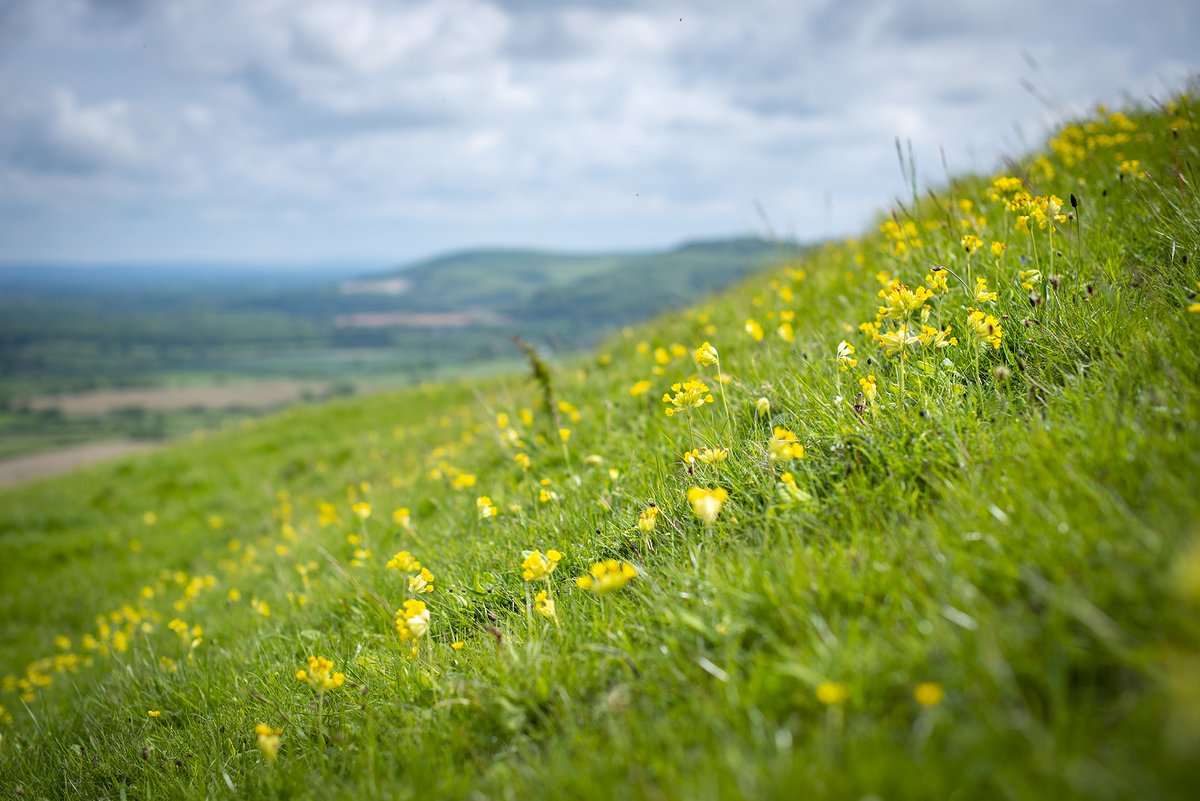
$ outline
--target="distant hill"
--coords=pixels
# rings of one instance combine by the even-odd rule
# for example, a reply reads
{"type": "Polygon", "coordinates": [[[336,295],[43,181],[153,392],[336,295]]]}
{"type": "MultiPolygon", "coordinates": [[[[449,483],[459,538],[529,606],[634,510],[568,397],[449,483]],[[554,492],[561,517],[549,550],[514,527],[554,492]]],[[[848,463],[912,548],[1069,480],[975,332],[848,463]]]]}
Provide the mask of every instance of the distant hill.
{"type": "Polygon", "coordinates": [[[350,279],[348,272],[297,270],[294,276],[279,269],[252,278],[239,271],[137,267],[0,269],[0,400],[11,400],[43,392],[152,385],[170,380],[281,377],[348,381],[392,375],[422,378],[455,366],[515,357],[510,334],[563,349],[590,345],[612,329],[691,303],[779,260],[799,254],[798,245],[751,238],[688,242],[667,251],[583,254],[511,249],[468,250],[350,279]]]}

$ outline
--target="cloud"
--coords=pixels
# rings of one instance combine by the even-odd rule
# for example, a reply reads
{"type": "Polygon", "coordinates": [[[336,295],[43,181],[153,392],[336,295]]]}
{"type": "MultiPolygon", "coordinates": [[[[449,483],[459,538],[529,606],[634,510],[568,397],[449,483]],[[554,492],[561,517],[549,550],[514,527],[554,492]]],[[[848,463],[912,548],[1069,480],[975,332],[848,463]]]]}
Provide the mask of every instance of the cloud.
{"type": "Polygon", "coordinates": [[[88,106],[82,105],[69,89],[57,89],[45,105],[34,109],[23,118],[15,120],[16,132],[8,153],[11,164],[26,171],[51,173],[92,174],[136,168],[141,160],[143,148],[133,128],[129,105],[120,99],[88,106]]]}
{"type": "Polygon", "coordinates": [[[752,3],[489,0],[279,0],[253,4],[224,0],[45,0],[35,6],[0,1],[0,107],[0,202],[24,221],[19,227],[0,219],[0,257],[289,258],[347,255],[395,260],[439,249],[496,242],[581,247],[635,247],[762,227],[754,205],[761,202],[781,229],[806,237],[854,229],[902,187],[892,139],[911,139],[924,173],[938,181],[943,147],[953,167],[990,168],[1002,153],[1034,144],[1050,122],[1091,102],[1167,88],[1199,66],[1192,42],[1200,35],[1200,11],[1188,0],[1150,0],[1137,15],[1113,0],[957,4],[920,0],[764,0],[752,3]],[[89,231],[67,251],[62,231],[89,231]]]}

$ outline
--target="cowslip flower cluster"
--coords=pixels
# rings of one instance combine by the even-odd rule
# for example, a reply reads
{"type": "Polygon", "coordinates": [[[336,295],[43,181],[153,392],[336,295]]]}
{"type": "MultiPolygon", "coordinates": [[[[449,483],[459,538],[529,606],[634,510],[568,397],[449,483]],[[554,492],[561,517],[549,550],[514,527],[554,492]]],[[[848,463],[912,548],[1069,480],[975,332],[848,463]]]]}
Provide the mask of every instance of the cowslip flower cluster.
{"type": "Polygon", "coordinates": [[[631,564],[612,559],[608,559],[594,564],[590,569],[588,574],[577,578],[576,583],[578,587],[599,594],[606,594],[622,588],[632,579],[638,575],[637,569],[631,564]]]}
{"type": "Polygon", "coordinates": [[[410,592],[416,595],[430,593],[434,591],[434,585],[435,577],[427,568],[421,567],[417,573],[409,578],[408,587],[410,592]]]}
{"type": "Polygon", "coordinates": [[[662,398],[662,402],[667,405],[665,413],[668,417],[687,412],[694,408],[700,408],[705,404],[714,402],[714,396],[709,394],[709,386],[697,380],[693,379],[682,383],[676,383],[671,386],[671,392],[676,394],[665,393],[662,398]]]}
{"type": "Polygon", "coordinates": [[[855,351],[855,347],[845,340],[842,340],[837,347],[836,356],[839,369],[844,372],[858,365],[858,360],[853,358],[855,351]]]}
{"type": "Polygon", "coordinates": [[[848,686],[843,683],[826,681],[819,684],[815,691],[816,696],[819,702],[827,706],[836,706],[844,703],[849,699],[850,691],[848,686]]]}
{"type": "Polygon", "coordinates": [[[901,325],[886,333],[875,332],[873,336],[877,344],[883,348],[887,356],[893,356],[899,353],[902,360],[907,358],[907,348],[915,348],[921,344],[920,336],[912,333],[908,326],[901,325]]]}
{"type": "Polygon", "coordinates": [[[720,487],[713,489],[692,486],[687,492],[687,499],[696,517],[707,525],[711,525],[720,513],[723,505],[729,498],[728,491],[720,487]]]}
{"type": "Polygon", "coordinates": [[[264,723],[258,723],[255,728],[258,747],[268,761],[275,761],[278,753],[282,733],[282,729],[277,727],[272,727],[264,723]]]}
{"type": "Polygon", "coordinates": [[[728,448],[719,448],[711,449],[706,446],[704,446],[699,449],[694,449],[683,454],[683,461],[689,465],[694,465],[697,463],[708,465],[720,464],[726,460],[730,452],[728,448]]]}
{"type": "Polygon", "coordinates": [[[345,678],[344,674],[340,672],[333,672],[333,661],[321,656],[309,656],[307,660],[308,670],[299,670],[296,674],[296,679],[307,683],[320,697],[330,690],[338,688],[344,684],[345,678]]]}
{"type": "Polygon", "coordinates": [[[416,641],[426,634],[430,624],[431,614],[425,603],[419,600],[411,599],[405,601],[402,608],[397,610],[395,614],[395,628],[401,642],[416,641]]]}
{"type": "Polygon", "coordinates": [[[550,597],[548,591],[542,590],[535,595],[534,604],[534,610],[547,619],[557,620],[556,613],[556,607],[554,599],[550,597]]]}
{"type": "Polygon", "coordinates": [[[921,309],[932,296],[932,292],[924,286],[918,286],[914,291],[899,281],[893,281],[888,287],[878,292],[878,297],[884,301],[884,305],[878,307],[877,320],[891,319],[906,321],[916,312],[921,309]]]}
{"type": "Polygon", "coordinates": [[[976,280],[976,285],[974,293],[974,300],[979,303],[990,302],[995,302],[999,294],[995,291],[989,291],[986,278],[979,276],[976,280]]]}
{"type": "Polygon", "coordinates": [[[998,319],[994,316],[972,308],[968,308],[967,325],[983,343],[990,345],[996,349],[1000,348],[1003,332],[998,319]]]}
{"type": "Polygon", "coordinates": [[[876,401],[878,396],[878,390],[874,374],[859,379],[860,388],[866,400],[872,402],[876,401]]]}
{"type": "Polygon", "coordinates": [[[498,516],[498,509],[493,503],[489,496],[479,496],[476,501],[478,515],[480,519],[486,519],[498,516]]]}
{"type": "Polygon", "coordinates": [[[650,533],[655,527],[659,510],[657,506],[652,504],[639,514],[637,528],[644,533],[650,533]]]}
{"type": "Polygon", "coordinates": [[[782,461],[788,461],[804,457],[804,448],[798,441],[796,433],[787,428],[775,427],[773,431],[773,437],[768,444],[768,457],[771,462],[782,461]]]}
{"type": "Polygon", "coordinates": [[[696,364],[703,367],[710,366],[719,362],[718,351],[711,343],[705,341],[693,354],[696,364]]]}
{"type": "Polygon", "coordinates": [[[914,699],[920,706],[928,708],[934,707],[940,704],[946,695],[944,689],[938,682],[922,682],[915,686],[913,693],[914,699]]]}
{"type": "Polygon", "coordinates": [[[522,563],[522,577],[527,581],[538,580],[548,578],[562,558],[562,554],[558,550],[550,549],[543,555],[538,549],[527,554],[522,563]]]}

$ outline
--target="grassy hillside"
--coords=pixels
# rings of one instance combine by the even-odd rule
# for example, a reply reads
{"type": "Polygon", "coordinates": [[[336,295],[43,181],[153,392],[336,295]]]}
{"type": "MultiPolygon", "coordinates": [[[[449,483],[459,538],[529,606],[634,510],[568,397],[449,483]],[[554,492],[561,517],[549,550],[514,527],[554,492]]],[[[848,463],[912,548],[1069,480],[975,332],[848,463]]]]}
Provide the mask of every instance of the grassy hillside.
{"type": "Polygon", "coordinates": [[[1046,148],[994,176],[968,177],[899,205],[859,239],[828,246],[705,305],[625,332],[589,358],[537,367],[536,374],[438,386],[302,409],[140,459],[0,495],[0,660],[5,667],[0,777],[25,797],[768,798],[772,797],[1189,798],[1200,780],[1200,358],[1200,198],[1195,190],[1199,106],[1186,95],[1147,109],[1103,110],[1062,127],[1046,148]]]}

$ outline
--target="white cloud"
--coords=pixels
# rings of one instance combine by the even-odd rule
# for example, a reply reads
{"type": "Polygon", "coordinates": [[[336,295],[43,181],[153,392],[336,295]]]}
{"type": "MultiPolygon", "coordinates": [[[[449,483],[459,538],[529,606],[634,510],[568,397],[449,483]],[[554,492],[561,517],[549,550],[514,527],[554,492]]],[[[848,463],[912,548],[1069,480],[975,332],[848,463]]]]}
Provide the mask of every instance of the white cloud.
{"type": "Polygon", "coordinates": [[[872,0],[542,3],[486,0],[269,0],[249,4],[230,0],[44,0],[0,32],[0,134],[0,203],[21,213],[21,226],[0,220],[0,256],[302,258],[343,255],[397,259],[445,248],[499,242],[582,247],[631,247],[758,227],[754,203],[762,202],[779,228],[805,237],[854,228],[902,187],[892,138],[911,139],[924,175],[939,178],[942,147],[953,167],[989,168],[1004,150],[1035,142],[1052,119],[1093,101],[1163,89],[1200,66],[1194,53],[1200,13],[1189,0],[1151,0],[1136,16],[1114,0],[958,4],[872,0]],[[1049,109],[1021,86],[1024,79],[1052,101],[1049,109]],[[65,230],[94,232],[95,239],[59,236],[65,230]]]}

